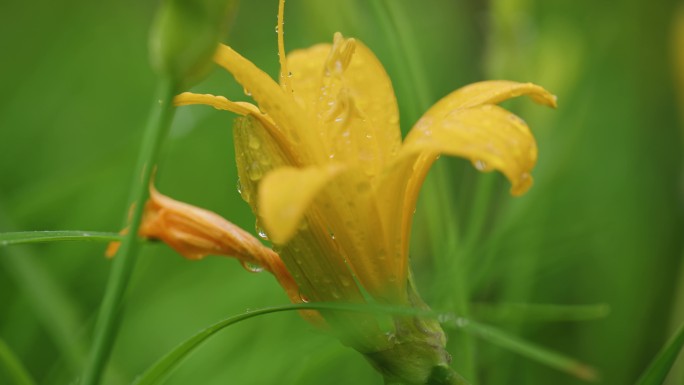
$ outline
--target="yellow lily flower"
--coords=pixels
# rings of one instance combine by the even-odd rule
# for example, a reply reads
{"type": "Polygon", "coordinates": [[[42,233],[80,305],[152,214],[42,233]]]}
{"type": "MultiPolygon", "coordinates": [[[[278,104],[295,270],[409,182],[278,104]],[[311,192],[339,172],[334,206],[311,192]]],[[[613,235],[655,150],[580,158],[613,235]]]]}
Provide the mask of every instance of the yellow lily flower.
{"type": "MultiPolygon", "coordinates": [[[[419,190],[429,169],[440,153],[467,158],[481,171],[499,170],[512,182],[511,194],[522,195],[532,184],[530,173],[537,159],[537,145],[525,122],[496,104],[525,94],[538,103],[555,107],[557,98],[535,84],[506,81],[487,81],[469,85],[447,95],[428,110],[402,142],[397,103],[389,77],[373,52],[359,41],[336,33],[332,44],[321,44],[285,55],[283,39],[283,0],[279,1],[278,42],[280,65],[279,83],[227,45],[219,45],[213,60],[233,75],[257,103],[239,102],[208,94],[182,93],[175,98],[176,105],[204,104],[244,116],[233,127],[241,196],[254,210],[262,237],[271,241],[275,251],[217,215],[167,198],[153,190],[140,234],[161,239],[188,258],[197,259],[209,254],[232,255],[253,269],[262,268],[274,274],[293,302],[319,302],[374,303],[425,308],[409,281],[408,251],[411,223],[419,190]]],[[[425,383],[433,367],[448,366],[449,356],[444,349],[446,338],[436,321],[396,317],[388,333],[372,315],[306,312],[305,317],[317,325],[339,333],[341,340],[363,353],[389,379],[398,379],[407,383],[425,383]]]]}

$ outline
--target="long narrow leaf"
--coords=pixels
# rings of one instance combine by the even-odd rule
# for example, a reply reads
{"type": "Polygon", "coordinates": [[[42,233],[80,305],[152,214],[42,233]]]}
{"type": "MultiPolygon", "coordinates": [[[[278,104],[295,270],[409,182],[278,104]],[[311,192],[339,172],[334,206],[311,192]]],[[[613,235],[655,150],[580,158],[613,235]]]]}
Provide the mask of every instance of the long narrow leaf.
{"type": "Polygon", "coordinates": [[[18,358],[2,339],[0,339],[0,364],[5,368],[7,373],[15,385],[33,385],[36,383],[18,358]]]}
{"type": "Polygon", "coordinates": [[[501,347],[508,349],[521,355],[556,369],[567,373],[584,380],[591,381],[596,381],[598,376],[594,369],[587,365],[561,354],[539,346],[491,326],[458,318],[449,324],[456,327],[464,330],[501,347]]]}
{"type": "Polygon", "coordinates": [[[679,353],[684,347],[684,324],[682,324],[675,334],[667,343],[656,356],[650,365],[637,382],[637,385],[661,385],[666,378],[677,358],[679,353]]]}
{"type": "Polygon", "coordinates": [[[492,321],[538,322],[579,321],[593,320],[604,318],[610,313],[610,307],[606,304],[576,305],[539,304],[517,303],[505,303],[497,304],[477,303],[473,305],[473,313],[477,316],[474,318],[492,321]]]}
{"type": "Polygon", "coordinates": [[[294,304],[265,308],[244,313],[218,322],[202,330],[180,344],[156,362],[135,381],[133,385],[150,385],[161,384],[174,369],[199,345],[224,328],[239,322],[258,316],[273,313],[296,310],[335,310],[356,312],[421,316],[426,317],[437,317],[437,313],[410,308],[336,303],[304,303],[302,304],[294,304]]]}
{"type": "Polygon", "coordinates": [[[14,232],[0,233],[0,246],[29,243],[53,242],[66,241],[81,241],[106,242],[117,241],[121,239],[120,235],[116,233],[104,232],[78,231],[28,231],[26,232],[14,232]]]}

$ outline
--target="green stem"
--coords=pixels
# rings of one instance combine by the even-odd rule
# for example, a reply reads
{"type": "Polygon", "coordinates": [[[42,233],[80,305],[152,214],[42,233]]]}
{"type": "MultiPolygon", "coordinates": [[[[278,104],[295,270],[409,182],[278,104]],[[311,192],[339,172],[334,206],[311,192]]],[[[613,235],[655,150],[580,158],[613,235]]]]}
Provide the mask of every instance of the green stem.
{"type": "Polygon", "coordinates": [[[131,217],[126,216],[123,223],[128,225],[128,233],[123,239],[121,247],[113,263],[95,327],[93,344],[91,348],[89,359],[83,374],[81,385],[94,385],[99,383],[111,352],[118,329],[122,300],[132,271],[135,263],[139,246],[137,235],[142,217],[144,205],[149,193],[148,187],[153,171],[153,166],[172,119],[174,110],[172,103],[175,86],[170,80],[163,79],[158,87],[154,104],[147,123],[129,198],[129,202],[133,209],[131,217]]]}
{"type": "MultiPolygon", "coordinates": [[[[397,5],[397,1],[373,0],[371,4],[376,14],[379,24],[385,35],[399,75],[397,82],[398,88],[403,95],[413,95],[415,99],[410,103],[402,103],[402,109],[407,108],[406,114],[412,123],[417,121],[421,114],[431,106],[431,94],[420,60],[420,53],[410,28],[411,23],[403,8],[397,5]]],[[[452,190],[447,180],[450,174],[446,164],[437,162],[432,170],[432,176],[425,181],[425,193],[431,197],[428,203],[439,210],[430,210],[432,252],[435,256],[435,260],[443,265],[455,266],[458,268],[450,269],[457,275],[449,277],[449,282],[455,282],[456,286],[450,292],[454,311],[465,317],[469,317],[469,297],[467,277],[464,267],[464,256],[457,253],[458,237],[458,224],[455,219],[456,210],[450,197],[452,190]]],[[[465,377],[475,382],[474,346],[474,338],[468,334],[459,332],[459,368],[465,377]]]]}

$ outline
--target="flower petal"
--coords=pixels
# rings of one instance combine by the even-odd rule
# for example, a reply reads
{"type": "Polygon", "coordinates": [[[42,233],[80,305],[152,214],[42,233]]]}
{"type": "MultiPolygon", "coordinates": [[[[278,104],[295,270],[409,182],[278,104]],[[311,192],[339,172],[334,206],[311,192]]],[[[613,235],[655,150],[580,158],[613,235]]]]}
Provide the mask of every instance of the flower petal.
{"type": "Polygon", "coordinates": [[[425,116],[419,121],[406,139],[405,150],[411,152],[441,153],[468,158],[481,172],[496,169],[502,172],[512,184],[511,194],[520,196],[532,185],[532,179],[529,173],[536,162],[537,156],[536,143],[528,127],[522,119],[500,107],[492,105],[481,105],[476,107],[457,110],[442,116],[425,116]]]}
{"type": "MultiPolygon", "coordinates": [[[[354,280],[343,258],[333,253],[336,248],[323,226],[318,225],[318,221],[308,218],[303,220],[304,225],[298,227],[296,236],[279,249],[279,255],[299,286],[299,298],[314,301],[333,301],[342,298],[346,301],[363,302],[363,297],[356,286],[352,284],[354,280]],[[309,225],[310,220],[317,223],[309,225]]],[[[244,200],[249,203],[257,217],[260,210],[257,188],[260,194],[264,192],[264,185],[260,183],[263,177],[275,169],[287,168],[292,164],[281,151],[263,126],[253,117],[236,119],[233,129],[236,157],[239,178],[239,190],[244,200]]],[[[293,187],[294,191],[300,191],[297,184],[275,185],[272,190],[276,195],[293,187]]],[[[263,220],[258,220],[258,228],[262,231],[263,220]]],[[[273,236],[267,227],[266,233],[273,236]]]]}
{"type": "Polygon", "coordinates": [[[242,197],[252,208],[253,212],[257,215],[257,185],[261,178],[275,168],[294,164],[292,159],[288,159],[288,154],[284,153],[260,120],[253,116],[236,119],[233,126],[233,134],[238,175],[238,189],[242,197]]]}
{"type": "Polygon", "coordinates": [[[185,92],[178,95],[174,98],[174,106],[182,106],[200,104],[208,105],[218,109],[230,111],[240,115],[246,115],[250,114],[255,115],[261,115],[261,113],[255,105],[245,102],[233,102],[222,96],[217,96],[209,94],[198,94],[190,92],[185,92]]]}
{"type": "Polygon", "coordinates": [[[324,168],[310,167],[302,169],[291,167],[283,167],[275,170],[264,177],[259,187],[258,199],[259,215],[270,239],[277,244],[284,244],[295,234],[307,210],[320,190],[344,168],[337,164],[332,164],[324,168]],[[296,185],[297,189],[289,188],[296,185]]]}
{"type": "Polygon", "coordinates": [[[288,153],[288,157],[292,159],[305,159],[298,164],[311,163],[311,159],[325,159],[318,135],[311,135],[313,131],[311,124],[304,112],[289,94],[284,92],[278,84],[265,73],[248,60],[240,55],[231,48],[225,45],[219,45],[214,57],[215,62],[230,72],[234,77],[252,96],[258,104],[260,110],[265,113],[274,121],[281,132],[274,136],[283,150],[288,153]]]}
{"type": "Polygon", "coordinates": [[[536,160],[536,144],[527,126],[520,118],[492,104],[517,96],[528,95],[536,102],[555,107],[557,98],[540,87],[530,83],[519,83],[507,81],[486,81],[466,86],[449,94],[429,109],[409,134],[399,155],[380,177],[374,187],[378,196],[396,198],[379,201],[381,213],[390,234],[398,234],[398,239],[389,239],[390,244],[399,244],[404,254],[408,252],[408,242],[413,214],[419,192],[428,171],[440,153],[468,157],[482,172],[497,168],[507,176],[513,185],[511,191],[515,195],[523,194],[532,182],[529,172],[536,160]]]}
{"type": "MultiPolygon", "coordinates": [[[[277,169],[263,179],[259,187],[259,216],[270,239],[280,246],[286,246],[280,250],[296,249],[300,251],[296,259],[306,262],[310,254],[301,251],[309,248],[306,243],[325,245],[325,257],[314,255],[315,261],[306,264],[320,264],[322,259],[329,260],[324,264],[333,265],[342,263],[341,268],[353,272],[356,280],[379,302],[396,304],[406,301],[406,282],[400,270],[405,261],[399,249],[388,246],[385,229],[371,184],[360,169],[344,168],[336,164],[331,164],[325,167],[300,169],[291,167],[277,169]]],[[[314,275],[332,280],[326,266],[320,266],[314,275]]],[[[340,274],[340,265],[332,273],[333,277],[340,274]]]]}
{"type": "Polygon", "coordinates": [[[335,160],[349,164],[363,164],[364,169],[368,175],[376,175],[398,151],[401,141],[397,105],[390,79],[381,64],[370,49],[356,39],[344,39],[341,34],[336,33],[333,45],[322,44],[303,50],[294,51],[288,55],[288,66],[295,99],[304,108],[315,109],[313,116],[317,121],[329,153],[335,160]]]}
{"type": "Polygon", "coordinates": [[[498,104],[508,99],[525,95],[530,97],[534,102],[556,108],[557,104],[557,98],[541,87],[532,83],[523,83],[501,80],[484,81],[471,84],[461,88],[444,97],[430,108],[425,115],[443,115],[457,109],[472,107],[487,104],[498,104]]]}
{"type": "Polygon", "coordinates": [[[293,302],[301,302],[299,295],[299,288],[278,255],[270,249],[264,246],[255,238],[248,233],[214,213],[191,205],[174,200],[161,194],[151,186],[150,191],[150,198],[146,204],[143,220],[140,230],[140,235],[161,240],[188,259],[200,259],[208,255],[219,255],[236,257],[245,267],[262,268],[273,274],[284,289],[293,302]]]}

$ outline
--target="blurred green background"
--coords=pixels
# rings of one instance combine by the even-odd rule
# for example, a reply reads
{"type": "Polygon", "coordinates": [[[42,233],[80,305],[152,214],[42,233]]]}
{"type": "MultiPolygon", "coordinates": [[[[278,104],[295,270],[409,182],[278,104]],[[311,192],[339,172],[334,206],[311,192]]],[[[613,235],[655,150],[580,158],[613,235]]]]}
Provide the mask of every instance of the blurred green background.
{"type": "MultiPolygon", "coordinates": [[[[684,319],[684,293],[681,113],[684,108],[684,89],[677,90],[674,61],[673,27],[678,1],[502,0],[434,0],[426,2],[391,0],[391,7],[410,17],[401,28],[415,39],[419,64],[432,102],[466,83],[495,78],[537,82],[559,96],[559,110],[550,111],[523,100],[506,104],[530,123],[541,148],[533,189],[521,199],[507,196],[508,183],[496,176],[496,191],[488,205],[486,229],[455,268],[461,270],[474,310],[520,303],[567,304],[607,304],[609,316],[584,322],[541,322],[514,311],[496,317],[483,311],[482,320],[596,367],[604,384],[632,384],[664,341],[684,319]]],[[[155,85],[147,57],[147,33],[157,4],[135,0],[0,2],[0,231],[57,230],[118,231],[125,213],[128,188],[155,85]]],[[[0,248],[0,335],[40,384],[68,384],[80,373],[110,264],[104,257],[102,243],[62,243],[0,248]]],[[[127,384],[160,356],[202,327],[242,311],[288,302],[273,278],[265,274],[249,274],[233,259],[209,258],[200,262],[187,262],[162,244],[143,248],[128,292],[126,311],[105,383],[127,384]]],[[[260,317],[228,328],[201,348],[169,379],[168,384],[319,384],[380,383],[383,379],[356,353],[310,327],[293,312],[260,317]]],[[[237,194],[230,114],[199,106],[179,109],[160,163],[157,184],[162,193],[213,210],[250,231],[255,227],[250,211],[237,194]]],[[[360,0],[288,0],[286,12],[286,46],[288,50],[331,41],[333,31],[360,38],[374,50],[395,80],[399,66],[368,3],[360,0]]],[[[226,42],[272,75],[277,73],[276,0],[242,1],[226,42]]],[[[477,339],[475,354],[480,384],[578,384],[582,381],[477,339]]],[[[418,284],[428,304],[445,311],[454,286],[448,274],[437,274],[424,210],[417,213],[412,249],[418,284]]],[[[449,167],[453,215],[466,235],[479,175],[464,161],[441,159],[449,167]]],[[[219,68],[194,90],[246,100],[241,88],[219,68]]],[[[405,132],[409,129],[415,95],[397,89],[405,132]]],[[[669,379],[673,385],[684,383],[682,363],[669,379]]],[[[452,347],[456,368],[460,352],[452,347]]],[[[0,384],[9,381],[0,369],[0,384]]],[[[454,333],[451,340],[456,347],[460,336],[454,333]]]]}

